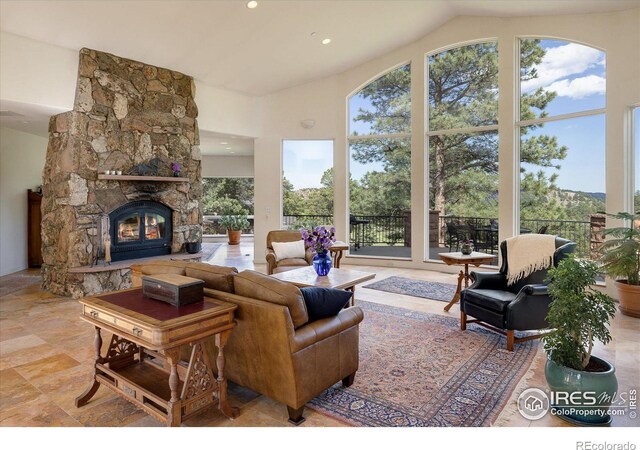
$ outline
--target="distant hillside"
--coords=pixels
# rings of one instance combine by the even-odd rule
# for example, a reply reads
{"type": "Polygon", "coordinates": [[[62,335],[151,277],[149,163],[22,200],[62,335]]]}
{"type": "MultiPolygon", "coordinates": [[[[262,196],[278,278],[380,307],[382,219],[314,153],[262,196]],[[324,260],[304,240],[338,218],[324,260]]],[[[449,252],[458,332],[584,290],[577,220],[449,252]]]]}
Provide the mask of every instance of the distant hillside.
{"type": "Polygon", "coordinates": [[[551,195],[565,208],[567,219],[574,220],[588,220],[589,216],[605,209],[605,204],[606,194],[598,192],[594,193],[578,191],[564,190],[557,190],[551,195]]]}
{"type": "Polygon", "coordinates": [[[604,202],[606,199],[606,194],[601,192],[583,192],[583,194],[588,195],[596,199],[600,200],[604,202]]]}
{"type": "Polygon", "coordinates": [[[561,200],[578,201],[590,201],[605,202],[606,198],[606,194],[601,192],[589,192],[577,191],[560,189],[555,192],[557,198],[561,200]]]}

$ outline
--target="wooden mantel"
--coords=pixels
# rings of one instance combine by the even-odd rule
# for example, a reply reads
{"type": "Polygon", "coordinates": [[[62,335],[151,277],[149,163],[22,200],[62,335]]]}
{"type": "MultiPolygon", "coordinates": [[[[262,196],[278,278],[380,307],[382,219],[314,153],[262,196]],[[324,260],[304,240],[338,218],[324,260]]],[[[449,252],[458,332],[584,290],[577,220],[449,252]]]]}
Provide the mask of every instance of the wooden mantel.
{"type": "Polygon", "coordinates": [[[184,177],[175,177],[153,176],[126,175],[113,175],[99,174],[97,179],[104,180],[131,181],[146,181],[169,182],[189,182],[191,179],[184,177]]]}

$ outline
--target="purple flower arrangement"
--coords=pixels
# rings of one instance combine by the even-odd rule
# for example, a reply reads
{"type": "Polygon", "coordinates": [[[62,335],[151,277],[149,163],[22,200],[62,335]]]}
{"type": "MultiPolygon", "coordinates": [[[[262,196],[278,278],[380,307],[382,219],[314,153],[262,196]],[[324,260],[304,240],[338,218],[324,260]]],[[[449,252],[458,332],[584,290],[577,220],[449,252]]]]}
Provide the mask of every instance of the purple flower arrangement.
{"type": "Polygon", "coordinates": [[[179,173],[181,170],[181,164],[177,162],[173,162],[172,164],[171,162],[171,168],[174,173],[179,173]]]}
{"type": "Polygon", "coordinates": [[[335,227],[331,226],[328,230],[326,226],[318,226],[310,230],[301,229],[302,238],[306,248],[311,248],[314,253],[326,253],[335,241],[335,227]]]}

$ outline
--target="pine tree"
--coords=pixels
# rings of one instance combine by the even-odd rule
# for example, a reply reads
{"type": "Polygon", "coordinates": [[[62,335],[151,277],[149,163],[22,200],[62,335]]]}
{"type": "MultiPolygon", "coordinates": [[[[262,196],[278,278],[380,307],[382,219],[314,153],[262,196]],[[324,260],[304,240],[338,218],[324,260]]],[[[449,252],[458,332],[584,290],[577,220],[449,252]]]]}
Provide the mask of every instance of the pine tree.
{"type": "MultiPolygon", "coordinates": [[[[497,124],[498,94],[498,56],[496,43],[482,43],[460,47],[431,56],[429,62],[429,107],[428,128],[433,131],[475,127],[497,124]]],[[[478,133],[440,134],[429,138],[430,207],[444,214],[497,216],[498,158],[498,137],[496,131],[478,133]]],[[[351,210],[359,214],[393,214],[410,207],[411,150],[408,138],[390,138],[386,139],[356,139],[351,141],[351,156],[359,163],[381,163],[384,171],[371,171],[355,183],[361,188],[351,191],[351,210]],[[364,195],[367,199],[359,199],[357,195],[364,195]]],[[[368,106],[360,109],[354,118],[355,122],[368,125],[370,133],[379,135],[410,133],[411,94],[410,89],[410,66],[406,65],[384,75],[366,86],[357,95],[366,101],[368,106]]],[[[540,124],[521,129],[521,161],[532,166],[560,168],[557,163],[566,157],[567,147],[558,145],[557,138],[543,135],[527,137],[533,130],[544,126],[540,124]]],[[[556,189],[554,176],[547,177],[543,172],[527,173],[523,170],[521,188],[524,198],[523,207],[535,204],[547,211],[559,212],[558,205],[554,203],[549,194],[556,189]]],[[[521,96],[521,116],[523,120],[546,116],[545,109],[557,94],[540,89],[521,96]]],[[[521,76],[524,81],[538,77],[535,66],[540,63],[545,54],[539,40],[522,40],[521,51],[521,76]]]]}

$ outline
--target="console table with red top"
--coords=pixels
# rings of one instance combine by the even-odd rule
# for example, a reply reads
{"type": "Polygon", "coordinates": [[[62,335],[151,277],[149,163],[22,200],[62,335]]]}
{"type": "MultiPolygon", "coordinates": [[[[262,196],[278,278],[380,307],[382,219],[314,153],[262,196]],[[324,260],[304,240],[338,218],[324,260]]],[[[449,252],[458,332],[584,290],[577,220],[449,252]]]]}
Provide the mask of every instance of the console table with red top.
{"type": "Polygon", "coordinates": [[[184,420],[212,404],[217,400],[220,411],[231,419],[235,414],[227,401],[227,384],[224,374],[224,347],[235,324],[234,315],[237,305],[205,297],[203,302],[177,307],[143,296],[141,287],[81,299],[82,311],[81,318],[95,326],[94,346],[96,355],[92,385],[76,399],[76,407],[82,407],[91,399],[100,386],[104,385],[156,418],[170,426],[178,426],[184,420]],[[219,353],[216,359],[217,379],[203,343],[212,336],[219,353]],[[102,339],[101,330],[107,330],[113,334],[106,355],[101,355],[102,339]],[[180,348],[189,345],[191,349],[189,362],[180,360],[180,348]]]}

